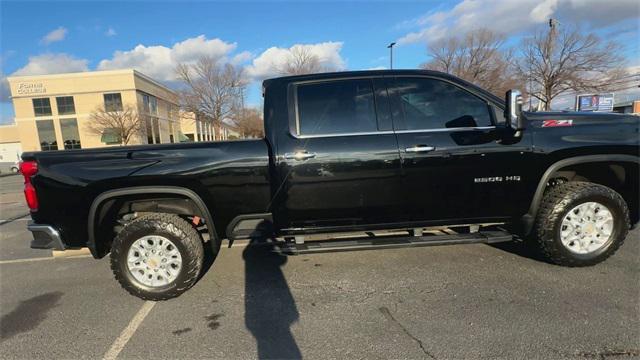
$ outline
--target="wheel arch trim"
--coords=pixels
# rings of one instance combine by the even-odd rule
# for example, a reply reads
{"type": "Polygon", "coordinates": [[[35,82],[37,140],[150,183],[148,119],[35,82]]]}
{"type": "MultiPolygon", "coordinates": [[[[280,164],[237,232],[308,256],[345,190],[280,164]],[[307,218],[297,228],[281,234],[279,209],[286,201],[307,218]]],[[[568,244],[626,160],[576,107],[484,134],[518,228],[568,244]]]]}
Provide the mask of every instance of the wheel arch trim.
{"type": "Polygon", "coordinates": [[[620,154],[602,154],[598,155],[589,155],[566,158],[558,161],[549,166],[542,176],[538,184],[533,198],[530,205],[528,213],[524,215],[523,220],[525,228],[525,234],[529,234],[533,226],[533,223],[543,196],[547,183],[553,174],[563,167],[579,164],[602,162],[630,162],[640,164],[640,160],[639,156],[620,154]]]}
{"type": "Polygon", "coordinates": [[[100,194],[95,198],[90,207],[87,221],[88,237],[87,245],[92,255],[96,258],[101,257],[97,250],[95,225],[96,221],[96,212],[105,201],[122,196],[145,194],[168,194],[184,196],[194,202],[205,218],[210,238],[216,241],[220,241],[216,231],[212,216],[208,208],[200,196],[192,190],[183,187],[167,186],[138,186],[115,189],[106,191],[100,194]]]}

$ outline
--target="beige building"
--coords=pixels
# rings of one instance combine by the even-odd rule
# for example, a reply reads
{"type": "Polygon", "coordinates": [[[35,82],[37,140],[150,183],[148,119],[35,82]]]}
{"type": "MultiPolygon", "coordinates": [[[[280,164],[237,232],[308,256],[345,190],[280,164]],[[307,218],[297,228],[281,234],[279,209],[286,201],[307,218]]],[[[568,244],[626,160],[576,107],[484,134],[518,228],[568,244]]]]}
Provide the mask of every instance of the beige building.
{"type": "MultiPolygon", "coordinates": [[[[0,168],[12,167],[19,158],[19,157],[22,152],[22,148],[19,139],[18,127],[14,124],[10,125],[0,125],[0,168]]],[[[0,173],[4,172],[1,168],[0,173]]]]}
{"type": "Polygon", "coordinates": [[[177,94],[165,86],[137,71],[130,70],[101,71],[33,76],[8,77],[15,114],[15,126],[18,139],[0,139],[6,142],[20,142],[22,151],[58,150],[121,145],[118,132],[104,126],[96,130],[95,121],[92,120],[92,113],[117,113],[130,108],[139,110],[143,120],[141,129],[128,144],[166,143],[177,142],[185,138],[181,133],[177,94]]]}
{"type": "Polygon", "coordinates": [[[181,130],[184,136],[181,141],[192,141],[196,142],[207,141],[225,140],[236,139],[240,137],[240,134],[234,129],[230,125],[224,124],[220,127],[214,126],[212,121],[204,117],[198,117],[192,112],[180,111],[181,130]]]}

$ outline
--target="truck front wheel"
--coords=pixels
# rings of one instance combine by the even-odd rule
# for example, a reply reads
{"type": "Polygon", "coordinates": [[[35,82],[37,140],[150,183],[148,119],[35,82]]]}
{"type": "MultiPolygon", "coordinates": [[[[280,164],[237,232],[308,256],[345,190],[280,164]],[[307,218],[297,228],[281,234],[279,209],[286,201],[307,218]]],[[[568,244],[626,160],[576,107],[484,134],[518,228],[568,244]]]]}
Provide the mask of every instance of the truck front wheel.
{"type": "Polygon", "coordinates": [[[113,241],[110,258],[112,271],[123,288],[133,295],[143,299],[156,301],[170,299],[178,296],[194,285],[197,280],[202,268],[204,253],[201,237],[191,224],[176,215],[156,213],[142,216],[129,223],[121,230],[113,241]]]}
{"type": "Polygon", "coordinates": [[[594,265],[604,260],[610,256],[621,246],[629,230],[629,212],[626,202],[618,193],[608,187],[597,184],[585,182],[569,182],[554,187],[549,190],[545,194],[541,203],[534,230],[534,236],[541,253],[550,261],[560,265],[577,267],[594,265]]]}

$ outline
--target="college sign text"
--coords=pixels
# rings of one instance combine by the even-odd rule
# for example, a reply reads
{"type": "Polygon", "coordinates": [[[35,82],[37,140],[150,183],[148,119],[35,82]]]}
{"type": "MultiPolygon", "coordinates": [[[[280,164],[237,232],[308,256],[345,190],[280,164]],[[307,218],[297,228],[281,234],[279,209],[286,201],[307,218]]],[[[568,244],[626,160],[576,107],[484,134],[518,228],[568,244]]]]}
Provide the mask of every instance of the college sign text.
{"type": "Polygon", "coordinates": [[[39,94],[46,93],[46,89],[43,83],[19,83],[17,87],[17,95],[39,94]]]}

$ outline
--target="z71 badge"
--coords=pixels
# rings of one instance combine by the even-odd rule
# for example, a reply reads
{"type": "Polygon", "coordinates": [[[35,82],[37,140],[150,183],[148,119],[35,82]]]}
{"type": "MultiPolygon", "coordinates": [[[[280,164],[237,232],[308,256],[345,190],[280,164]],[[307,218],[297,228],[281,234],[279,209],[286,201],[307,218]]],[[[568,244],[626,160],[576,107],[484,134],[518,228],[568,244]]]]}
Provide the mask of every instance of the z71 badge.
{"type": "Polygon", "coordinates": [[[511,175],[513,176],[506,176],[488,177],[474,178],[474,183],[483,183],[502,182],[517,182],[521,181],[521,177],[516,175],[511,175]]]}

